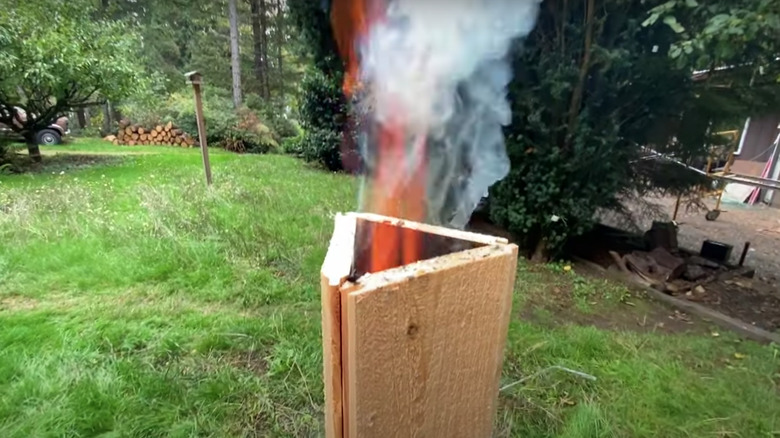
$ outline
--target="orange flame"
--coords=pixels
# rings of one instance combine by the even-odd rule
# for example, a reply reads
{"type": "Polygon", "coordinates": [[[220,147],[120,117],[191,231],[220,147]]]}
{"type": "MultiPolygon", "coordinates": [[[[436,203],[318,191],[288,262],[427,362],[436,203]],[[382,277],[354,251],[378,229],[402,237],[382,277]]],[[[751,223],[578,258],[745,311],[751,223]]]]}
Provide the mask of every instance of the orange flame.
{"type": "MultiPolygon", "coordinates": [[[[410,133],[403,113],[396,111],[395,120],[386,122],[380,128],[377,137],[368,140],[376,142],[376,169],[363,203],[372,213],[420,222],[426,219],[426,187],[425,136],[417,133],[417,140],[409,152],[406,147],[410,133]]],[[[346,72],[343,87],[345,94],[350,96],[361,88],[359,77],[360,67],[355,44],[367,35],[371,25],[379,21],[384,0],[333,0],[331,19],[335,37],[340,53],[346,64],[346,72]]],[[[419,233],[387,224],[376,224],[371,239],[369,272],[376,272],[419,261],[422,255],[422,241],[419,233]]]]}
{"type": "Polygon", "coordinates": [[[372,14],[369,8],[369,0],[333,0],[331,12],[331,21],[335,39],[339,51],[347,66],[343,87],[344,94],[350,96],[359,89],[359,61],[356,48],[356,43],[367,34],[369,27],[369,20],[377,18],[376,14],[372,14]]]}

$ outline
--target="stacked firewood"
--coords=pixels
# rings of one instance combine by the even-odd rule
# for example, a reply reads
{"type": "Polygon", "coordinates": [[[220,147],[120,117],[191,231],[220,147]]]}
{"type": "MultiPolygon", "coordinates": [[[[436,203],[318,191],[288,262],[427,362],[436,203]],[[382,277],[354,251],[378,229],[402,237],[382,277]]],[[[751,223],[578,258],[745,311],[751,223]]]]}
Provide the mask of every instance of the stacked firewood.
{"type": "Polygon", "coordinates": [[[153,127],[146,127],[132,123],[128,120],[122,120],[119,124],[119,129],[116,135],[109,135],[103,139],[111,142],[115,145],[125,145],[129,146],[142,145],[167,145],[183,147],[192,147],[196,144],[196,140],[187,133],[177,127],[171,122],[164,125],[157,125],[153,127]]]}

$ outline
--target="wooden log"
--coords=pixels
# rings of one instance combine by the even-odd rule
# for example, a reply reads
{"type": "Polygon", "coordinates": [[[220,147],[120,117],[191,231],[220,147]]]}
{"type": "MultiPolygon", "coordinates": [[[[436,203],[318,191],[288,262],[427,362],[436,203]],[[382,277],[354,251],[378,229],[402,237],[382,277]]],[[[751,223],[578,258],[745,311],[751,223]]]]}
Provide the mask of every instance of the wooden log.
{"type": "Polygon", "coordinates": [[[105,137],[104,136],[104,140],[110,142],[112,142],[116,140],[118,138],[114,135],[109,135],[105,137]]]}
{"type": "Polygon", "coordinates": [[[155,127],[155,131],[160,132],[164,131],[163,130],[163,126],[161,125],[156,125],[155,127]]]}
{"type": "Polygon", "coordinates": [[[132,123],[127,119],[123,119],[118,122],[119,129],[122,130],[129,126],[132,123]]]}
{"type": "Polygon", "coordinates": [[[164,129],[166,132],[170,132],[172,130],[173,126],[172,122],[168,122],[165,126],[164,129]]]}
{"type": "Polygon", "coordinates": [[[148,139],[148,135],[144,133],[139,135],[139,139],[142,141],[146,141],[148,139]]]}
{"type": "Polygon", "coordinates": [[[143,127],[139,127],[138,129],[138,133],[141,134],[145,134],[147,132],[143,127]]]}
{"type": "Polygon", "coordinates": [[[127,142],[128,146],[135,146],[136,142],[133,140],[131,140],[127,142]]]}
{"type": "Polygon", "coordinates": [[[133,133],[132,127],[129,127],[129,126],[125,128],[125,134],[128,135],[134,134],[133,133]]]}
{"type": "Polygon", "coordinates": [[[335,231],[322,269],[321,286],[326,428],[326,437],[386,437],[391,430],[393,436],[488,437],[492,435],[504,349],[510,316],[518,248],[503,239],[366,214],[337,215],[335,231]],[[377,225],[396,228],[404,235],[413,235],[430,245],[416,263],[383,271],[381,275],[366,275],[352,268],[370,256],[371,250],[362,243],[363,229],[377,229],[377,225]],[[471,249],[449,252],[455,242],[471,249]],[[353,275],[359,278],[347,281],[353,275]]]}
{"type": "Polygon", "coordinates": [[[133,133],[138,133],[140,128],[140,126],[138,125],[133,125],[131,128],[133,133]]]}
{"type": "Polygon", "coordinates": [[[140,135],[137,133],[133,133],[131,136],[132,140],[136,141],[139,140],[140,135]]]}
{"type": "Polygon", "coordinates": [[[112,141],[113,145],[119,145],[119,141],[115,139],[115,140],[112,141]]]}

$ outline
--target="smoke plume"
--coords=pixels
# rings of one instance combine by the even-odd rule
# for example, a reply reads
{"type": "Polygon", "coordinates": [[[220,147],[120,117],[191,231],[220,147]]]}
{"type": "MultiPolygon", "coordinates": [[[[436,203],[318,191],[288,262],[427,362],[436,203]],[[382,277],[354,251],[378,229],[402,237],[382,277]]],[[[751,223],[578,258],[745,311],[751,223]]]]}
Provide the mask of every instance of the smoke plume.
{"type": "Polygon", "coordinates": [[[506,176],[509,170],[509,161],[505,149],[502,127],[510,123],[511,115],[506,96],[512,73],[506,55],[513,40],[529,34],[535,22],[540,0],[390,0],[382,18],[372,23],[358,43],[361,82],[365,87],[360,93],[364,111],[373,126],[403,126],[404,153],[391,158],[381,153],[376,128],[366,130],[361,146],[370,184],[372,175],[381,164],[379,160],[398,160],[391,165],[398,169],[389,187],[381,187],[389,191],[408,182],[420,168],[426,169],[426,221],[462,228],[490,186],[506,176]]]}

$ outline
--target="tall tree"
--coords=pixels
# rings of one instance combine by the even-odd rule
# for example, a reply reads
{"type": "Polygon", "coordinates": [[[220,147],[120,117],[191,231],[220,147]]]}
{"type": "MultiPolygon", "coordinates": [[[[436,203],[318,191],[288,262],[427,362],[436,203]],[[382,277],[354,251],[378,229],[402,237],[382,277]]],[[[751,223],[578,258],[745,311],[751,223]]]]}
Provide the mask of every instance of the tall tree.
{"type": "Polygon", "coordinates": [[[241,107],[243,101],[242,94],[242,90],[240,66],[239,29],[238,22],[238,16],[236,0],[229,0],[228,4],[229,12],[230,38],[231,63],[232,77],[232,91],[234,108],[241,107]]]}
{"type": "Polygon", "coordinates": [[[285,15],[282,0],[276,0],[276,22],[275,26],[277,53],[276,52],[277,61],[278,78],[279,101],[283,111],[285,104],[285,77],[284,72],[283,49],[285,42],[285,15]]]}
{"type": "Polygon", "coordinates": [[[259,94],[266,99],[270,93],[266,87],[267,65],[266,58],[264,54],[264,37],[266,30],[261,17],[262,14],[260,4],[265,0],[250,0],[250,5],[253,36],[253,40],[254,68],[256,79],[259,85],[259,94]]]}
{"type": "Polygon", "coordinates": [[[261,34],[262,55],[266,65],[266,73],[264,77],[264,81],[263,86],[265,90],[265,98],[270,99],[270,84],[267,65],[268,65],[268,34],[267,36],[268,28],[268,21],[266,0],[258,0],[259,4],[260,24],[263,31],[261,34]]]}
{"type": "Polygon", "coordinates": [[[77,108],[76,111],[77,118],[78,124],[79,129],[83,130],[83,129],[87,128],[88,124],[87,121],[86,108],[81,107],[83,108],[77,108]]]}

